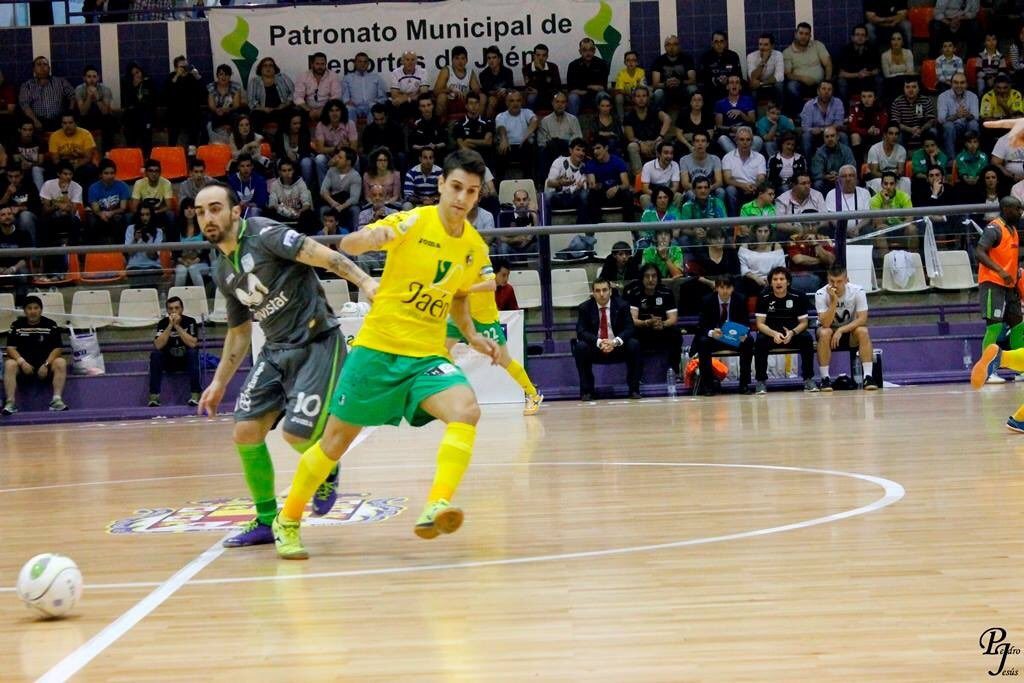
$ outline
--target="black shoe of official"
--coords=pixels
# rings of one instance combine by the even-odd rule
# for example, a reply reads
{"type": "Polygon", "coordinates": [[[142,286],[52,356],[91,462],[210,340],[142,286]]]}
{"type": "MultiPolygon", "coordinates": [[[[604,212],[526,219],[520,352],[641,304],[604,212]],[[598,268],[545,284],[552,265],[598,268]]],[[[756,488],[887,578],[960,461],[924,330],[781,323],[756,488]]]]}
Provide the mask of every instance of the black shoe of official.
{"type": "Polygon", "coordinates": [[[830,377],[822,377],[820,381],[820,392],[832,392],[833,389],[830,377]]]}
{"type": "Polygon", "coordinates": [[[878,382],[870,375],[864,376],[863,385],[863,389],[867,391],[874,391],[879,389],[878,382]]]}

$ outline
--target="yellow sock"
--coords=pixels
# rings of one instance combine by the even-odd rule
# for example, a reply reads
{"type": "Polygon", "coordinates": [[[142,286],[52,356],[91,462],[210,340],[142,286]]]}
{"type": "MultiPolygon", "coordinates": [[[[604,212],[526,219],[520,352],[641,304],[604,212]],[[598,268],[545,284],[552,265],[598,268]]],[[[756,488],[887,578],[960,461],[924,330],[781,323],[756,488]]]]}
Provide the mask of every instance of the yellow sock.
{"type": "Polygon", "coordinates": [[[428,496],[428,503],[432,503],[442,498],[451,501],[471,458],[476,430],[475,426],[463,423],[450,423],[447,427],[439,448],[437,458],[437,468],[434,480],[428,496]]]}
{"type": "Polygon", "coordinates": [[[1020,421],[1024,421],[1024,404],[1022,404],[1012,416],[1014,420],[1020,421]]]}
{"type": "Polygon", "coordinates": [[[1008,368],[1020,372],[1024,372],[1024,349],[1013,349],[1015,350],[1002,351],[999,363],[1000,367],[1008,368]]]}
{"type": "Polygon", "coordinates": [[[300,459],[289,493],[281,513],[282,519],[286,521],[300,521],[306,505],[321,484],[337,463],[337,461],[329,459],[318,441],[305,451],[300,459]]]}
{"type": "Polygon", "coordinates": [[[523,365],[512,359],[506,369],[507,373],[522,387],[527,396],[535,396],[537,392],[536,388],[530,379],[523,365]]]}

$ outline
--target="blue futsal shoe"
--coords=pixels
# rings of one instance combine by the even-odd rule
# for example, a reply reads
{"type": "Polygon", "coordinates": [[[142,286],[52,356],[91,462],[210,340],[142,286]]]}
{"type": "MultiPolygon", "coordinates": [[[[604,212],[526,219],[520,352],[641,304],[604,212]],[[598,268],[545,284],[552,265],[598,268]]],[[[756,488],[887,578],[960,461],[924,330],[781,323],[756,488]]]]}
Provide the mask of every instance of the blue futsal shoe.
{"type": "Polygon", "coordinates": [[[320,517],[330,512],[337,499],[337,480],[339,472],[337,464],[329,475],[316,491],[311,502],[312,511],[311,512],[312,516],[320,517]]]}
{"type": "Polygon", "coordinates": [[[1009,430],[1020,433],[1024,433],[1024,421],[1015,420],[1012,416],[1007,419],[1006,426],[1009,430]]]}
{"type": "Polygon", "coordinates": [[[223,541],[222,545],[227,548],[242,547],[257,545],[270,544],[274,543],[274,537],[271,526],[263,523],[254,518],[244,526],[242,532],[223,541]]]}

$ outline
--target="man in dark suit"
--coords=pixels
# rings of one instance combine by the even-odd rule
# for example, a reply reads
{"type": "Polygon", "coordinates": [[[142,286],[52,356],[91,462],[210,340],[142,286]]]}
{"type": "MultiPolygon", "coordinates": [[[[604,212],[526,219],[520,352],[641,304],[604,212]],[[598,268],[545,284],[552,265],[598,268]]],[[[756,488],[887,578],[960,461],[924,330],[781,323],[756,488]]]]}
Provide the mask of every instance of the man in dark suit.
{"type": "Polygon", "coordinates": [[[625,362],[627,366],[627,378],[630,398],[640,398],[639,386],[642,368],[642,356],[639,342],[634,335],[634,326],[629,305],[622,297],[612,298],[611,284],[607,280],[599,278],[594,281],[592,288],[592,298],[578,306],[576,336],[572,349],[580,378],[581,400],[591,400],[594,390],[594,379],[592,367],[594,363],[605,364],[625,362]]]}
{"type": "Polygon", "coordinates": [[[701,308],[698,328],[695,334],[691,352],[699,355],[699,369],[701,380],[694,386],[694,393],[709,396],[715,394],[715,383],[707,380],[712,377],[712,352],[723,350],[738,351],[740,355],[740,393],[749,393],[754,347],[754,340],[749,333],[743,337],[738,348],[720,341],[722,334],[722,326],[728,321],[750,327],[750,319],[745,298],[735,292],[731,275],[719,275],[715,280],[715,292],[704,298],[701,308]]]}

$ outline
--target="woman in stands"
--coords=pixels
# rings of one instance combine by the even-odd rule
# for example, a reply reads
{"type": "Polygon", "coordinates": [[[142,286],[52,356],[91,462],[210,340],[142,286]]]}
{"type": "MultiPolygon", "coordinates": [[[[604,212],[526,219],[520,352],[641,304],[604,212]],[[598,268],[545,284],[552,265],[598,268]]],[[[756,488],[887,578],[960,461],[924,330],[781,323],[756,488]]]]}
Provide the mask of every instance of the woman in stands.
{"type": "Polygon", "coordinates": [[[128,147],[140,147],[143,151],[143,156],[148,158],[152,145],[152,130],[155,118],[156,95],[149,78],[138,64],[133,62],[128,65],[121,90],[122,128],[128,147]]]}
{"type": "Polygon", "coordinates": [[[216,68],[216,81],[207,85],[209,114],[208,131],[211,143],[229,144],[233,122],[236,116],[243,111],[246,104],[245,94],[240,83],[232,80],[233,69],[228,65],[222,64],[216,68]]]}
{"type": "Polygon", "coordinates": [[[368,169],[363,175],[363,197],[369,197],[370,188],[375,185],[379,185],[385,190],[385,203],[394,208],[400,208],[402,203],[401,199],[402,185],[401,178],[394,166],[390,150],[386,147],[380,147],[371,151],[368,160],[368,169]]]}
{"type": "Polygon", "coordinates": [[[228,169],[234,171],[234,164],[240,154],[249,154],[254,162],[257,171],[266,178],[270,173],[269,169],[270,159],[262,155],[261,149],[263,141],[263,136],[253,130],[252,118],[245,114],[241,114],[235,121],[231,135],[230,144],[232,155],[232,162],[228,169]]]}
{"type": "Polygon", "coordinates": [[[247,98],[252,111],[254,127],[262,132],[267,133],[268,126],[272,125],[275,129],[285,125],[288,111],[292,108],[294,85],[291,79],[279,69],[272,57],[264,57],[258,64],[254,74],[250,79],[247,91],[247,98]]]}
{"type": "MultiPolygon", "coordinates": [[[[669,189],[663,186],[653,186],[653,202],[641,215],[641,223],[652,223],[681,220],[676,207],[672,203],[673,194],[669,189]]],[[[640,238],[636,244],[637,250],[642,250],[654,244],[654,233],[653,226],[648,226],[653,229],[640,231],[640,238]]],[[[674,243],[682,245],[680,231],[677,229],[672,232],[674,243]]]]}
{"type": "Polygon", "coordinates": [[[903,93],[903,87],[906,77],[917,73],[915,68],[913,53],[904,47],[903,35],[898,31],[894,31],[890,39],[890,49],[885,51],[881,55],[881,66],[883,74],[886,97],[890,101],[903,93]]]}
{"type": "Polygon", "coordinates": [[[776,194],[781,194],[792,188],[792,180],[796,175],[809,172],[809,166],[806,158],[796,150],[796,135],[792,132],[785,132],[780,137],[779,141],[780,147],[779,151],[767,160],[767,182],[774,189],[776,194]]]}
{"type": "Polygon", "coordinates": [[[755,229],[752,241],[743,243],[738,250],[738,258],[740,265],[740,273],[743,278],[740,288],[747,297],[758,296],[767,284],[767,277],[773,268],[786,266],[786,253],[774,239],[773,232],[770,225],[758,225],[755,229]]]}
{"type": "Polygon", "coordinates": [[[317,154],[314,159],[318,175],[318,187],[322,184],[329,168],[331,159],[343,148],[357,149],[358,145],[358,135],[354,121],[350,120],[349,113],[347,107],[342,101],[335,99],[327,102],[324,106],[321,117],[314,130],[312,144],[314,150],[317,154]]]}
{"type": "Polygon", "coordinates": [[[315,187],[315,177],[314,152],[311,145],[311,136],[302,113],[293,111],[288,118],[283,130],[274,140],[274,152],[277,160],[287,159],[293,162],[307,186],[311,188],[315,187]]]}
{"type": "Polygon", "coordinates": [[[607,97],[602,97],[597,104],[597,114],[594,129],[591,135],[590,144],[600,140],[608,147],[609,152],[617,155],[621,154],[621,142],[623,138],[623,133],[620,120],[615,116],[612,100],[607,97]]]}
{"type": "Polygon", "coordinates": [[[675,158],[679,159],[693,151],[693,133],[702,132],[707,134],[709,140],[713,140],[712,134],[715,128],[715,121],[713,112],[709,108],[705,108],[704,95],[699,90],[690,96],[689,107],[679,111],[675,124],[677,141],[675,158]]]}
{"type": "MultiPolygon", "coordinates": [[[[209,275],[210,267],[206,260],[207,250],[186,249],[176,254],[174,286],[183,286],[188,285],[190,279],[193,286],[205,286],[204,278],[209,275]]],[[[196,214],[193,198],[187,198],[182,201],[180,206],[181,210],[177,223],[177,234],[174,238],[181,242],[202,242],[205,238],[195,219],[196,214]]]]}

